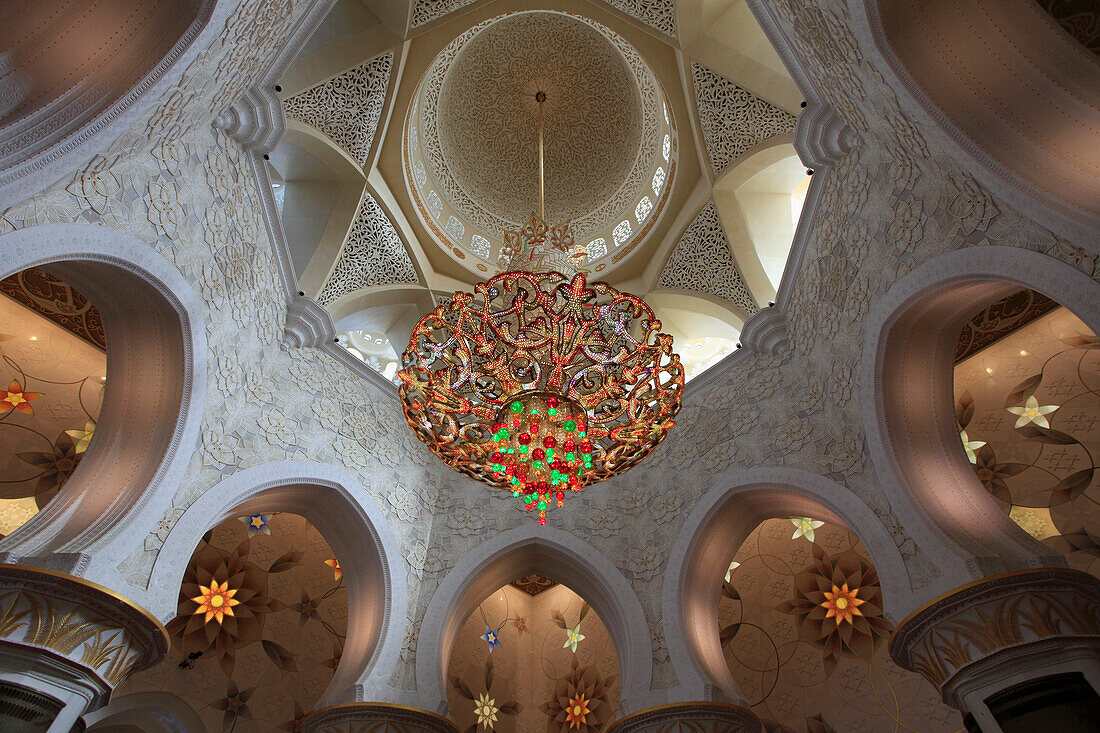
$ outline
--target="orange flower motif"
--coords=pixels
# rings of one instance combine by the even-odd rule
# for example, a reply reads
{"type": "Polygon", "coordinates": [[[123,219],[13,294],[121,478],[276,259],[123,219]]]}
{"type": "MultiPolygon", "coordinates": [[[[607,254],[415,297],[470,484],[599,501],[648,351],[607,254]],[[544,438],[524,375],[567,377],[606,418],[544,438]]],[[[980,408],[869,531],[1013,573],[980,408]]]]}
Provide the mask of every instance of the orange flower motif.
{"type": "Polygon", "coordinates": [[[200,606],[192,614],[196,615],[205,613],[204,624],[209,623],[211,619],[215,619],[220,626],[225,616],[233,616],[232,607],[241,603],[233,598],[238,590],[228,588],[228,581],[220,583],[212,579],[210,587],[199,585],[200,595],[190,599],[200,606]]]}
{"type": "Polygon", "coordinates": [[[340,564],[338,560],[334,558],[323,561],[327,565],[334,569],[334,579],[338,581],[342,576],[342,570],[340,564]]]}
{"type": "Polygon", "coordinates": [[[841,587],[832,584],[832,592],[824,591],[825,600],[819,605],[827,609],[826,618],[834,618],[837,625],[845,621],[852,625],[854,616],[863,614],[857,608],[866,601],[858,598],[859,588],[850,590],[845,582],[841,587]]]}
{"type": "Polygon", "coordinates": [[[24,392],[21,384],[17,381],[13,380],[6,391],[0,390],[0,409],[5,411],[13,409],[17,409],[29,415],[34,415],[33,409],[28,402],[43,397],[43,393],[31,392],[24,392]]]}
{"type": "Polygon", "coordinates": [[[566,709],[566,714],[570,729],[579,728],[586,722],[586,716],[591,712],[588,706],[588,702],[583,693],[579,693],[574,697],[569,700],[566,709]]]}

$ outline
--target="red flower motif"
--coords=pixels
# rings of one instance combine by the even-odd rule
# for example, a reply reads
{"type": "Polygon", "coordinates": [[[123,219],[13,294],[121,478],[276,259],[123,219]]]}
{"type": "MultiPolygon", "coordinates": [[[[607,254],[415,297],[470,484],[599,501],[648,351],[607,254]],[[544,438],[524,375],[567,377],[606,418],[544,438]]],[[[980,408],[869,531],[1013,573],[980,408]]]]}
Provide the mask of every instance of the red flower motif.
{"type": "Polygon", "coordinates": [[[7,411],[12,409],[16,409],[29,415],[33,415],[34,411],[29,402],[43,397],[43,393],[31,392],[25,392],[23,387],[18,381],[13,380],[6,391],[0,390],[0,410],[7,411]]]}

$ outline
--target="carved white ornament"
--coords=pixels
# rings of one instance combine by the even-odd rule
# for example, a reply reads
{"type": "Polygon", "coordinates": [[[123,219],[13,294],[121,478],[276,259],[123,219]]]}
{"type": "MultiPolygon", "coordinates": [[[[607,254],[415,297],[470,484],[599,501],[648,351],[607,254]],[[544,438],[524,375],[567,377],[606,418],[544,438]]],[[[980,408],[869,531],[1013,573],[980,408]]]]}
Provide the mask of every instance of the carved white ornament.
{"type": "Polygon", "coordinates": [[[730,250],[727,238],[712,200],[701,210],[675,247],[658,281],[658,286],[705,292],[728,301],[749,314],[755,313],[758,309],[744,281],[730,250]]]}
{"type": "Polygon", "coordinates": [[[666,177],[665,169],[662,167],[658,167],[654,174],[651,185],[654,191],[655,195],[660,196],[661,192],[663,189],[666,177]]]}
{"type": "Polygon", "coordinates": [[[325,134],[362,166],[367,166],[368,156],[381,114],[393,60],[393,52],[388,52],[361,64],[286,100],[285,109],[287,116],[311,126],[325,134]]]}
{"type": "Polygon", "coordinates": [[[673,0],[605,0],[613,7],[665,34],[671,36],[677,35],[675,6],[673,0]]]}
{"type": "Polygon", "coordinates": [[[472,238],[471,245],[472,252],[477,256],[483,259],[488,260],[490,256],[491,248],[491,242],[480,235],[475,234],[472,238]]]}
{"type": "Polygon", "coordinates": [[[614,242],[616,247],[621,246],[624,242],[628,240],[632,232],[632,228],[629,221],[624,220],[617,225],[614,230],[613,233],[614,242]]]}
{"type": "Polygon", "coordinates": [[[786,133],[793,133],[796,118],[789,113],[753,95],[730,81],[697,63],[692,63],[692,69],[698,113],[707,150],[715,175],[721,175],[727,167],[747,151],[765,140],[786,133]]]}
{"type": "MultiPolygon", "coordinates": [[[[676,18],[673,0],[605,0],[609,5],[667,35],[676,36],[676,18]]],[[[431,22],[449,13],[471,4],[475,0],[416,0],[412,16],[411,27],[416,28],[431,22]]]]}
{"type": "Polygon", "coordinates": [[[340,296],[365,287],[401,283],[413,284],[418,281],[412,262],[397,232],[382,209],[368,192],[364,191],[354,222],[344,242],[335,266],[318,298],[318,302],[326,306],[340,296]]]}
{"type": "Polygon", "coordinates": [[[607,253],[607,248],[606,239],[601,237],[591,242],[587,245],[587,256],[590,261],[596,260],[606,255],[607,253]]]}

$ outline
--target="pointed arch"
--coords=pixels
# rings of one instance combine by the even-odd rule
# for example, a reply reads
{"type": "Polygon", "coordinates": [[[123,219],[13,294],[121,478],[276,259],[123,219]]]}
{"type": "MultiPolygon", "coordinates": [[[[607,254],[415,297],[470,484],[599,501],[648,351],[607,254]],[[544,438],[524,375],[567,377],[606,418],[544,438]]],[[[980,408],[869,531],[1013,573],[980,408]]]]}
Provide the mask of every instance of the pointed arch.
{"type": "Polygon", "coordinates": [[[881,582],[888,615],[897,618],[904,615],[912,603],[907,571],[894,538],[873,511],[848,488],[825,477],[800,468],[764,467],[746,470],[733,468],[715,477],[710,488],[688,516],[670,552],[663,588],[663,616],[667,645],[677,675],[682,684],[681,699],[741,699],[724,657],[719,637],[718,602],[722,586],[722,571],[741,545],[760,522],[776,517],[809,516],[844,526],[858,536],[870,554],[881,582]]]}
{"type": "Polygon", "coordinates": [[[625,712],[642,708],[649,692],[652,667],[652,646],[645,614],[631,585],[606,556],[574,535],[558,529],[531,524],[504,532],[485,542],[459,560],[432,596],[423,619],[418,643],[416,672],[422,707],[442,710],[447,706],[444,679],[455,637],[466,619],[484,598],[515,579],[536,573],[565,584],[588,602],[606,626],[620,660],[621,695],[620,706],[625,712]]]}
{"type": "Polygon", "coordinates": [[[1036,566],[1063,566],[1063,559],[1025,533],[996,504],[977,479],[961,448],[954,412],[953,366],[955,349],[962,325],[986,304],[1023,287],[1035,290],[1067,306],[1095,333],[1100,326],[1100,285],[1070,265],[1045,255],[1015,247],[989,246],[968,248],[943,254],[917,267],[891,287],[890,291],[873,307],[866,322],[861,384],[868,448],[880,472],[883,489],[904,525],[954,550],[936,560],[945,569],[945,589],[997,572],[1036,566]]]}
{"type": "Polygon", "coordinates": [[[87,224],[53,224],[24,229],[0,236],[5,258],[0,267],[0,279],[32,267],[42,267],[73,285],[99,309],[107,335],[107,359],[110,371],[96,434],[83,459],[58,496],[21,528],[0,541],[0,550],[27,557],[66,552],[65,570],[96,580],[110,580],[87,568],[96,548],[121,533],[131,518],[145,511],[159,516],[170,497],[157,495],[159,487],[179,483],[186,468],[190,448],[198,439],[205,390],[207,353],[202,304],[193,288],[174,266],[147,244],[121,232],[87,224]]]}
{"type": "Polygon", "coordinates": [[[171,619],[176,614],[176,599],[190,556],[204,534],[225,520],[243,514],[277,511],[295,513],[305,518],[320,532],[340,562],[346,583],[349,612],[347,636],[338,668],[319,705],[330,704],[346,698],[362,699],[364,690],[374,694],[387,684],[398,659],[404,631],[407,598],[406,575],[397,541],[380,509],[361,487],[361,482],[342,469],[308,461],[271,462],[240,471],[211,487],[185,511],[168,535],[154,565],[149,591],[154,601],[149,607],[163,619],[171,619]]]}

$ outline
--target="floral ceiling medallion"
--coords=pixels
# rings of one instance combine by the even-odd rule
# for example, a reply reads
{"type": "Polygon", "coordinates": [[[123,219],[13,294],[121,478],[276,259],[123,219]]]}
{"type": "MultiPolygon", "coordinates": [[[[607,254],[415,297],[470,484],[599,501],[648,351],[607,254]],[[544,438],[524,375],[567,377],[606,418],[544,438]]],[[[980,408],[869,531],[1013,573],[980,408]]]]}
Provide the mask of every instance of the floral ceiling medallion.
{"type": "Polygon", "coordinates": [[[544,221],[543,141],[542,106],[547,96],[541,90],[534,96],[538,104],[539,209],[519,232],[504,232],[509,270],[475,286],[474,293],[460,292],[416,323],[401,362],[399,394],[408,423],[420,440],[456,471],[510,492],[544,524],[552,503],[562,507],[566,491],[576,491],[634,467],[663,440],[681,406],[685,370],[653,311],[639,298],[600,282],[589,284],[582,272],[567,276],[578,256],[568,225],[550,228],[544,221]]]}

